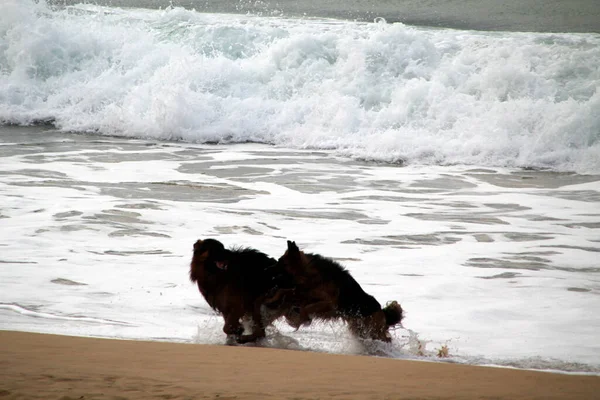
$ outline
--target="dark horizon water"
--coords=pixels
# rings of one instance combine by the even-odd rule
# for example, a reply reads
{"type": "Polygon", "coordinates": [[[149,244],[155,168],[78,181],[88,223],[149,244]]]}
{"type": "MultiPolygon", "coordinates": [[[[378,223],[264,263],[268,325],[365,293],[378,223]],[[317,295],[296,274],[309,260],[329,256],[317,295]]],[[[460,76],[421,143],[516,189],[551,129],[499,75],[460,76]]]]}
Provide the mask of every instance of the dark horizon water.
{"type": "Polygon", "coordinates": [[[346,19],[362,21],[372,21],[376,18],[383,18],[388,22],[400,22],[413,25],[475,30],[512,31],[600,33],[600,0],[526,0],[522,1],[466,0],[384,0],[371,1],[351,0],[306,0],[300,1],[288,0],[264,1],[230,0],[49,0],[55,4],[68,4],[87,3],[122,7],[165,8],[172,5],[204,12],[231,13],[247,13],[295,17],[301,16],[346,19]]]}

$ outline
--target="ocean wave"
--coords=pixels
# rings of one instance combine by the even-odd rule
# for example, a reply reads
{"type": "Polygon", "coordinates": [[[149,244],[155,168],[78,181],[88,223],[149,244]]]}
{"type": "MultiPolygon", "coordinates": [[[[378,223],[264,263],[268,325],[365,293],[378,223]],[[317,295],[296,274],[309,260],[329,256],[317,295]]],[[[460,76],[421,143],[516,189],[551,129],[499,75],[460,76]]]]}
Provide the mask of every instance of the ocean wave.
{"type": "Polygon", "coordinates": [[[493,33],[417,28],[396,24],[205,14],[179,8],[160,10],[124,9],[83,5],[55,8],[43,2],[7,0],[0,16],[0,122],[25,125],[48,120],[61,130],[193,142],[258,142],[297,148],[331,149],[347,156],[387,162],[547,168],[560,171],[600,174],[600,34],[493,33]]]}

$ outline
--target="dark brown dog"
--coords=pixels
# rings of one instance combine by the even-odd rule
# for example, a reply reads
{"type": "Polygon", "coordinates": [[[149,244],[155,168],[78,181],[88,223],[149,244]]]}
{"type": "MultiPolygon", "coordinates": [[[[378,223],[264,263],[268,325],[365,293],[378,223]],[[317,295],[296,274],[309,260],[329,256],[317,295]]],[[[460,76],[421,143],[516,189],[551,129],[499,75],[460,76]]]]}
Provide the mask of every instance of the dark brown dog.
{"type": "Polygon", "coordinates": [[[337,262],[317,254],[308,254],[300,251],[295,242],[288,241],[288,247],[285,253],[279,260],[277,265],[293,276],[295,288],[293,301],[297,307],[298,312],[294,314],[291,307],[286,310],[286,318],[291,325],[297,328],[304,324],[310,323],[311,319],[342,319],[347,323],[351,332],[361,338],[368,338],[390,342],[391,338],[388,328],[401,322],[403,315],[403,311],[400,305],[394,301],[383,309],[377,300],[372,296],[366,293],[351,275],[337,262]]]}
{"type": "Polygon", "coordinates": [[[284,270],[276,266],[276,260],[254,249],[248,248],[226,249],[222,243],[214,239],[206,239],[196,241],[190,268],[190,279],[197,284],[201,293],[211,307],[222,314],[225,320],[223,331],[228,335],[235,335],[238,342],[254,341],[265,336],[265,327],[281,316],[285,314],[286,310],[284,299],[290,284],[290,280],[284,270]],[[244,329],[241,322],[243,318],[252,319],[254,332],[250,335],[242,335],[244,329]],[[266,298],[270,298],[268,307],[263,307],[266,298]]]}

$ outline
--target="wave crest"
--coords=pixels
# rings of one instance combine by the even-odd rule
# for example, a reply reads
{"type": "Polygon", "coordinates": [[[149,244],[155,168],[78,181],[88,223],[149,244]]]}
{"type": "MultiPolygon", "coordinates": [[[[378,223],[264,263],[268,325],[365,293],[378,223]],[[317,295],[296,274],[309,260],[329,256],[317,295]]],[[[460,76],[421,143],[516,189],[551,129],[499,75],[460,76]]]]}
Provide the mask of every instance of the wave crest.
{"type": "Polygon", "coordinates": [[[290,147],[333,149],[345,155],[375,160],[430,164],[473,164],[487,166],[531,167],[600,174],[600,69],[600,35],[588,34],[490,33],[412,28],[401,24],[374,24],[321,20],[301,20],[197,13],[179,8],[144,10],[83,6],[52,8],[42,2],[9,0],[0,18],[0,122],[22,124],[52,120],[59,129],[117,135],[202,142],[261,142],[290,147]]]}

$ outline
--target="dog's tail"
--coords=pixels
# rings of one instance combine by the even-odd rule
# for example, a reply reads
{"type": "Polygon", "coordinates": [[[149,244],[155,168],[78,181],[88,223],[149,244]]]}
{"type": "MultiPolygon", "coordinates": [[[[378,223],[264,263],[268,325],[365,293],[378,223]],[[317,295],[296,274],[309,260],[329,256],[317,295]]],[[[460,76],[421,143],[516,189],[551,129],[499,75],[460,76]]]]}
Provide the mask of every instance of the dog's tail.
{"type": "Polygon", "coordinates": [[[386,320],[386,324],[389,326],[397,325],[401,322],[404,316],[403,314],[403,310],[400,304],[396,301],[392,301],[387,303],[387,305],[382,309],[384,313],[386,320]]]}

